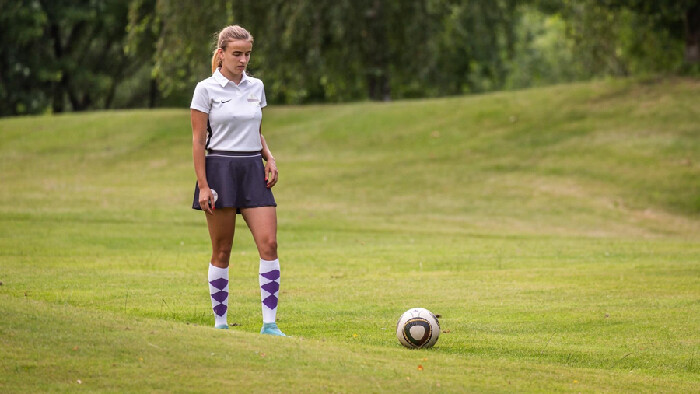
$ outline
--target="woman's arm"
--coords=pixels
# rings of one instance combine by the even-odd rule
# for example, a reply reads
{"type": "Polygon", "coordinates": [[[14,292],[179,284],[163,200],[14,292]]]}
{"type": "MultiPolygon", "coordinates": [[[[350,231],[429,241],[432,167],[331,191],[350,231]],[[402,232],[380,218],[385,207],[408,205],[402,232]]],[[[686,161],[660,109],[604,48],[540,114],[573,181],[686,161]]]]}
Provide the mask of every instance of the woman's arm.
{"type": "Polygon", "coordinates": [[[208,114],[197,110],[191,109],[191,122],[193,135],[192,150],[194,166],[199,189],[199,204],[202,209],[209,214],[213,214],[212,209],[214,205],[214,199],[206,177],[205,154],[205,148],[207,137],[207,130],[208,114]]]}
{"type": "Polygon", "coordinates": [[[278,178],[278,171],[276,165],[275,160],[262,134],[262,126],[260,126],[260,135],[262,147],[261,153],[263,158],[266,162],[265,169],[265,179],[267,182],[267,187],[270,188],[274,186],[277,182],[278,178]]]}

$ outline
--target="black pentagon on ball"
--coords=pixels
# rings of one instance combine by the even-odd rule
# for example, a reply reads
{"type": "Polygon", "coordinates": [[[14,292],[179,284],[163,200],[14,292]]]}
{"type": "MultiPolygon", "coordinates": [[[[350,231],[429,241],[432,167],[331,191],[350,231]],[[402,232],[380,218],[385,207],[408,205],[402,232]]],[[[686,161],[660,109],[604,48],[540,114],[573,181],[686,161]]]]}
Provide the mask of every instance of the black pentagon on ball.
{"type": "Polygon", "coordinates": [[[432,330],[430,323],[426,319],[422,318],[411,318],[404,324],[403,329],[403,335],[404,339],[415,347],[419,348],[423,346],[429,342],[433,335],[432,330]],[[424,335],[420,338],[414,338],[410,332],[411,328],[415,327],[419,326],[424,328],[424,335]]]}

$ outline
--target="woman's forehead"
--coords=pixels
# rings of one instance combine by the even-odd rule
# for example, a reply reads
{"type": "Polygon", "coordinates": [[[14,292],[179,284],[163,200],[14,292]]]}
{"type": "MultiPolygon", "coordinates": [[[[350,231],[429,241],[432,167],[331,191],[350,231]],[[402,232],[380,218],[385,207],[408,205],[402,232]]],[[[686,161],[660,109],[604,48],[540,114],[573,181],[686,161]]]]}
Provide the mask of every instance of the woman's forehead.
{"type": "Polygon", "coordinates": [[[252,50],[252,44],[249,40],[237,39],[236,40],[232,40],[227,42],[226,49],[228,51],[234,51],[247,52],[252,50]]]}

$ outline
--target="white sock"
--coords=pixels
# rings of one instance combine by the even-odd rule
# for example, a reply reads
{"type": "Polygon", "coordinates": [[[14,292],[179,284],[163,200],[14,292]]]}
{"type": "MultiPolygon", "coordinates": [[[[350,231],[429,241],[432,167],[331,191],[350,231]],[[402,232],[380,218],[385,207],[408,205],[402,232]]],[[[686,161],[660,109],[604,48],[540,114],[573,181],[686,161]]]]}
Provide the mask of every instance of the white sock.
{"type": "Polygon", "coordinates": [[[215,326],[223,325],[227,325],[228,294],[229,296],[229,272],[228,268],[221,268],[214,266],[210,263],[209,265],[208,274],[209,289],[212,303],[212,307],[215,317],[215,326]]]}
{"type": "Polygon", "coordinates": [[[261,289],[261,295],[263,322],[266,323],[271,323],[276,321],[276,314],[278,303],[278,299],[280,276],[280,267],[279,260],[277,259],[269,261],[260,258],[259,278],[259,282],[261,289]]]}

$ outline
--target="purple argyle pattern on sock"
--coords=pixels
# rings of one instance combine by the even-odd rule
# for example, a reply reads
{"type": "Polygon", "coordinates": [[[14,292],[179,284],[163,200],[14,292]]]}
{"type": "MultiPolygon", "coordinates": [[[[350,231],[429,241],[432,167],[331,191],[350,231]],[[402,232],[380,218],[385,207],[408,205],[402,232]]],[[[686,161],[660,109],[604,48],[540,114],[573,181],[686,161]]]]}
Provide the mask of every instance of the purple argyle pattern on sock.
{"type": "Polygon", "coordinates": [[[225,291],[219,291],[219,292],[212,294],[211,297],[215,300],[220,303],[224,302],[228,297],[229,293],[225,291]]]}
{"type": "Polygon", "coordinates": [[[270,309],[275,309],[278,304],[278,299],[276,295],[279,289],[279,284],[277,281],[280,277],[280,270],[273,270],[265,273],[260,273],[261,277],[272,281],[261,286],[261,289],[271,294],[262,301],[263,305],[270,309]]]}
{"type": "Polygon", "coordinates": [[[214,313],[218,316],[223,316],[227,311],[227,306],[224,304],[219,304],[213,307],[213,309],[214,313]]]}
{"type": "Polygon", "coordinates": [[[220,290],[223,290],[229,282],[227,279],[222,278],[218,278],[209,282],[211,285],[220,290]]]}
{"type": "Polygon", "coordinates": [[[223,291],[227,286],[229,282],[226,278],[219,278],[209,282],[213,287],[220,290],[220,291],[211,294],[212,299],[219,303],[219,304],[212,307],[214,313],[218,316],[223,316],[227,311],[227,305],[223,304],[227,299],[229,294],[228,291],[223,291]]]}
{"type": "Polygon", "coordinates": [[[276,294],[279,289],[279,283],[275,281],[273,281],[261,286],[261,288],[271,294],[276,294]]]}
{"type": "Polygon", "coordinates": [[[278,302],[278,298],[274,295],[270,295],[262,301],[263,305],[264,305],[270,309],[275,309],[277,306],[278,302]]]}
{"type": "Polygon", "coordinates": [[[274,270],[264,273],[260,273],[261,276],[269,280],[275,281],[280,278],[280,271],[278,270],[274,270]]]}

